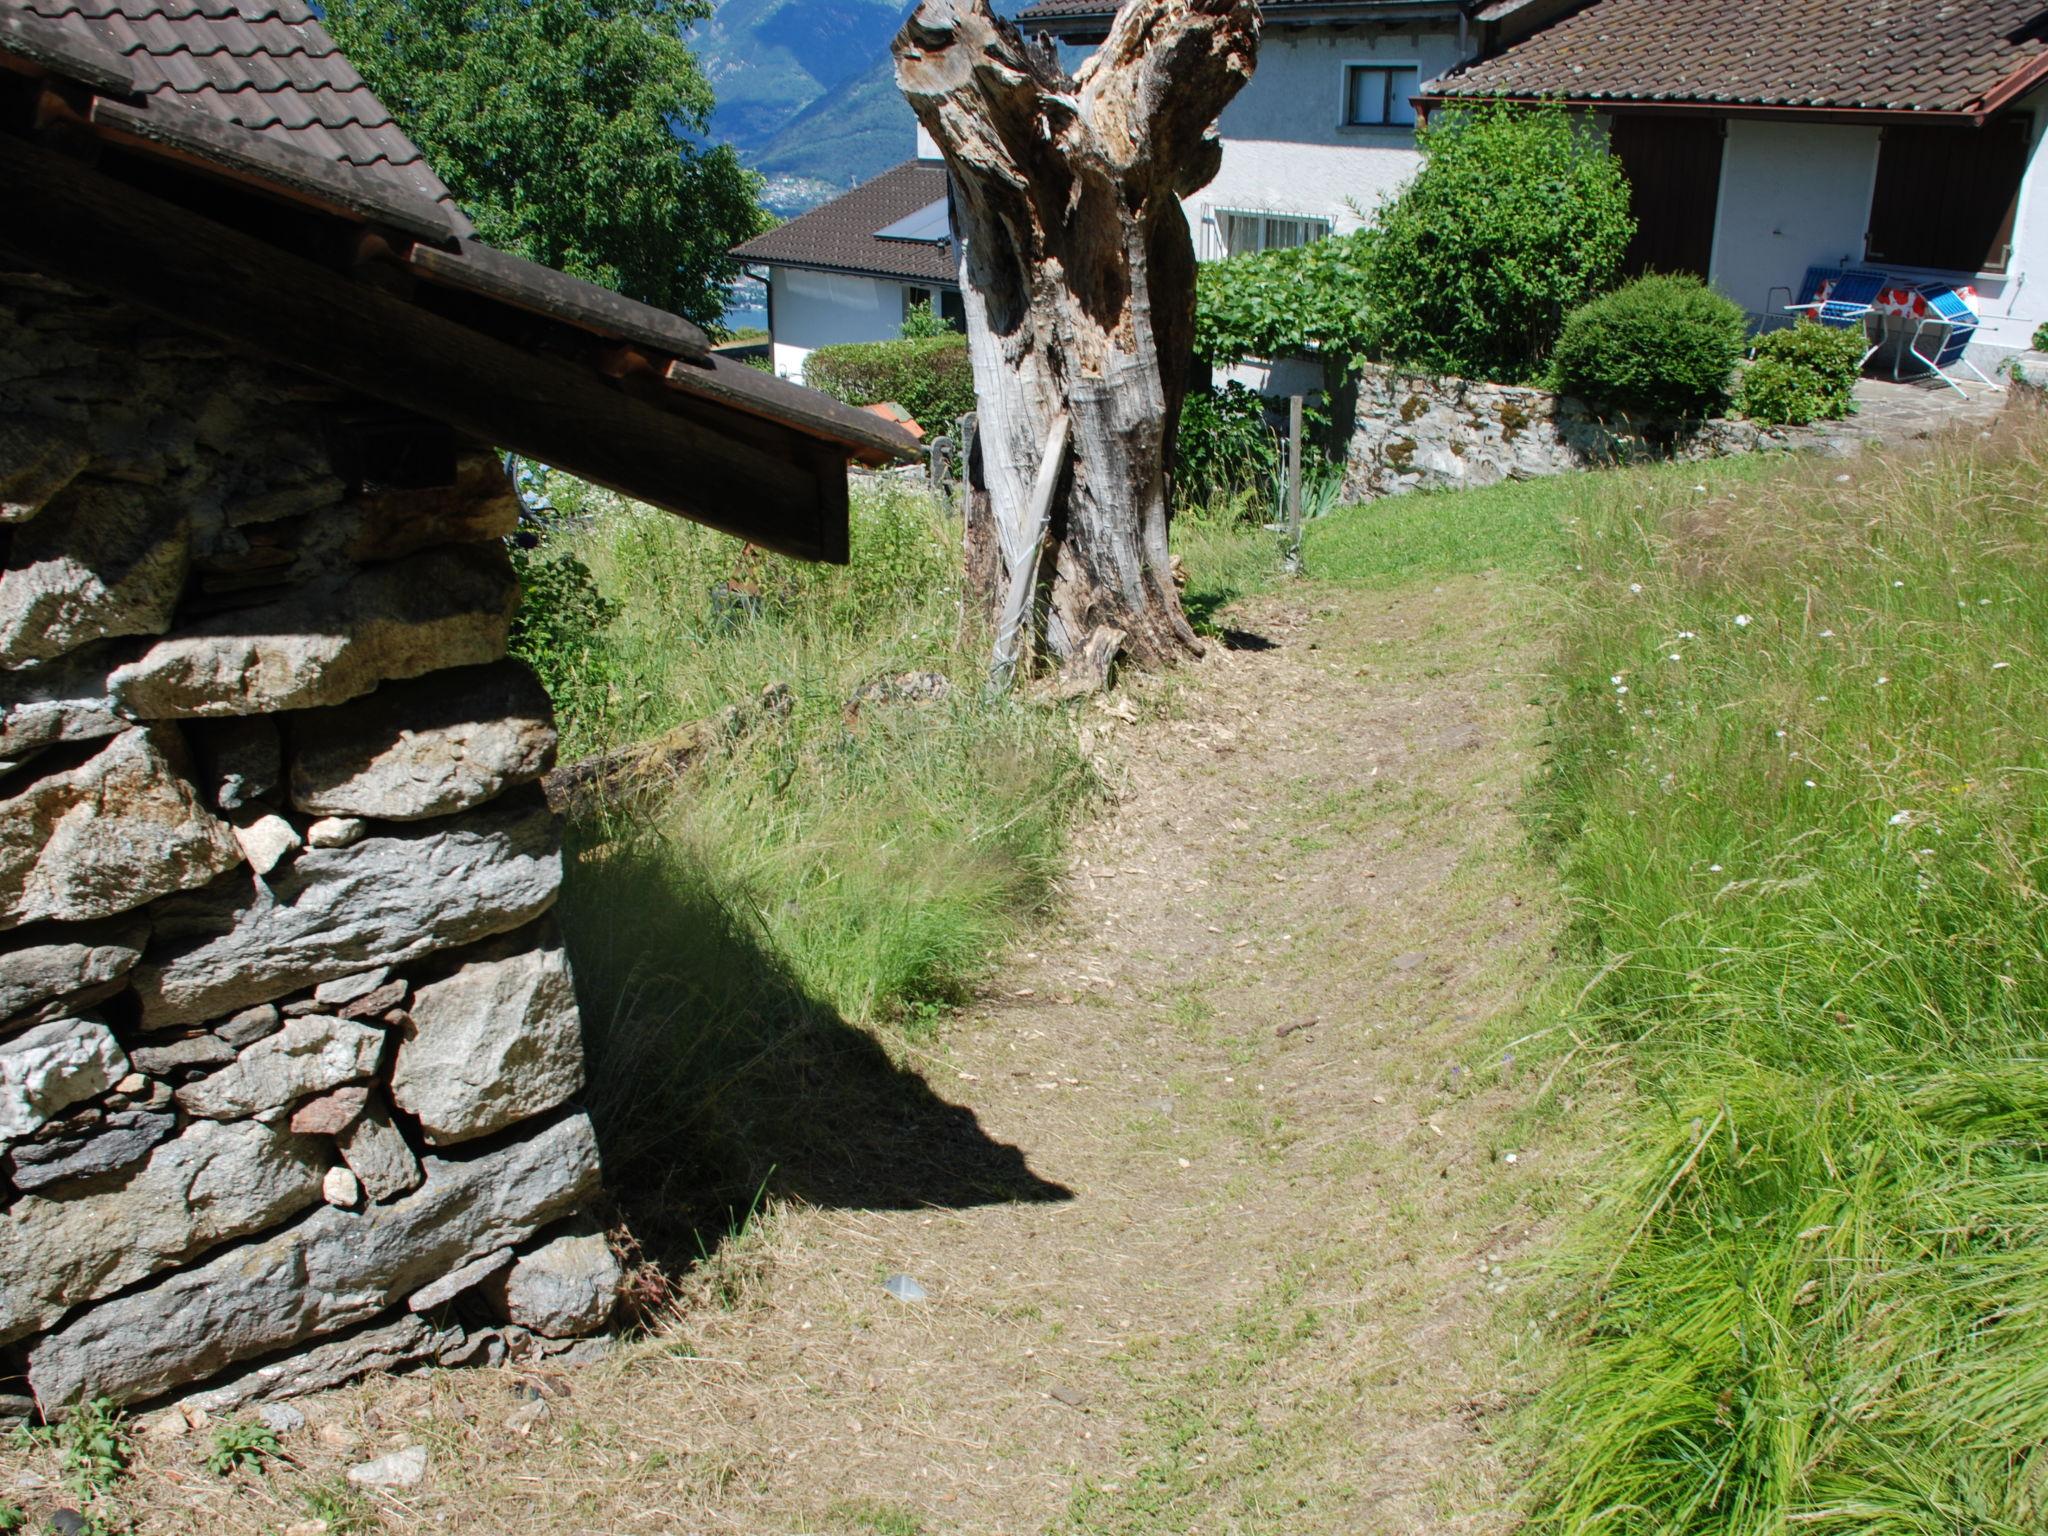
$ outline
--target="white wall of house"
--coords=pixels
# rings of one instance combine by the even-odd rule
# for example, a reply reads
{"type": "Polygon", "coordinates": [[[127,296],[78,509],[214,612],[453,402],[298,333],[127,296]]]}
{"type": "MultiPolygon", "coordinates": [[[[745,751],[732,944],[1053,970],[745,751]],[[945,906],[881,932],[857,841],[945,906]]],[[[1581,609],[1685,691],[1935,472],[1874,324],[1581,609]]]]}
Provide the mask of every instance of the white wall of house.
{"type": "Polygon", "coordinates": [[[2023,182],[2016,218],[2011,272],[2002,278],[1980,280],[1978,285],[1987,322],[1979,338],[2005,348],[2028,348],[2035,329],[2048,320],[2048,151],[2048,87],[2024,97],[2016,108],[2033,113],[2033,134],[2028,173],[2023,182]]]}
{"type": "Polygon", "coordinates": [[[893,339],[900,335],[905,309],[905,283],[880,278],[834,274],[784,267],[769,268],[772,297],[771,322],[773,368],[779,376],[801,381],[804,361],[812,350],[825,345],[893,339]]]}
{"type": "Polygon", "coordinates": [[[1711,270],[1713,284],[1753,314],[1762,315],[1793,301],[1807,267],[1861,263],[1876,173],[1880,131],[1877,127],[1737,119],[1727,122],[1711,270]]]}
{"type": "Polygon", "coordinates": [[[1345,124],[1346,65],[1414,65],[1422,82],[1446,72],[1460,60],[1457,31],[1425,28],[1320,28],[1303,30],[1274,27],[1265,32],[1254,77],[1222,115],[1223,164],[1216,180],[1185,201],[1199,256],[1210,260],[1224,254],[1227,213],[1288,215],[1326,220],[1334,233],[1350,232],[1368,222],[1377,205],[1413,175],[1421,162],[1411,126],[1353,127],[1345,124]]]}
{"type": "MultiPolygon", "coordinates": [[[[1710,277],[1715,286],[1756,315],[1787,303],[1782,288],[1796,289],[1808,266],[1862,263],[1877,172],[1881,130],[1875,126],[1736,119],[1728,123],[1710,277]]],[[[2034,329],[2048,318],[2048,156],[2040,151],[2048,123],[2048,89],[2019,104],[2034,114],[2034,149],[2021,190],[2009,272],[1975,273],[1874,263],[1903,282],[1952,281],[1976,287],[1983,321],[1975,346],[1986,351],[2027,347],[2034,329]]]]}

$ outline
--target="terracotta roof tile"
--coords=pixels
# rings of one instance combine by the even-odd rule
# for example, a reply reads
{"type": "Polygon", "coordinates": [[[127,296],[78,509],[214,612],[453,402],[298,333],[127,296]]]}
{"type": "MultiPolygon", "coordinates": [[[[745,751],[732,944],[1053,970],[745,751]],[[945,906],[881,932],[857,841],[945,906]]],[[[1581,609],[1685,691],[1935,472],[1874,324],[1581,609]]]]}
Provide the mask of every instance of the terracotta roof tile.
{"type": "MultiPolygon", "coordinates": [[[[1075,19],[1095,20],[1108,17],[1118,9],[1123,0],[1038,0],[1016,12],[1015,20],[1029,29],[1029,24],[1075,19]]],[[[1352,11],[1364,13],[1379,9],[1398,8],[1411,11],[1428,0],[1261,0],[1263,11],[1283,11],[1313,7],[1325,11],[1352,11]]],[[[1441,0],[1441,8],[1448,13],[1462,8],[1457,0],[1441,0]]]]}
{"type": "Polygon", "coordinates": [[[876,233],[948,196],[947,172],[939,162],[914,160],[902,163],[849,192],[733,249],[734,254],[749,262],[795,266],[950,284],[958,280],[958,255],[951,242],[876,238],[876,233]]]}
{"type": "Polygon", "coordinates": [[[293,145],[302,150],[376,174],[443,204],[465,234],[471,232],[450,193],[302,0],[0,0],[0,6],[25,8],[120,53],[144,96],[169,100],[293,145]]]}
{"type": "Polygon", "coordinates": [[[1426,86],[1428,94],[1461,97],[1496,95],[1917,112],[1972,112],[2016,72],[2048,59],[2048,7],[2039,0],[1595,0],[1496,54],[1426,86]]]}

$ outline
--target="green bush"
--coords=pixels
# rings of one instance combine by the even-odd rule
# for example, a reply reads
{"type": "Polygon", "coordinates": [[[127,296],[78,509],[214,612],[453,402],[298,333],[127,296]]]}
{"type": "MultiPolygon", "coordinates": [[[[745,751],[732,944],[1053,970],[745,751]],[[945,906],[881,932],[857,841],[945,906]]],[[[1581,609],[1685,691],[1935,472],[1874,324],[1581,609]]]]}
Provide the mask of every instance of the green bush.
{"type": "Polygon", "coordinates": [[[544,534],[531,547],[514,541],[510,556],[522,590],[509,638],[509,650],[532,667],[561,711],[582,716],[601,711],[610,684],[604,668],[605,632],[618,611],[599,589],[588,566],[552,535],[544,534]]]}
{"type": "Polygon", "coordinates": [[[1317,240],[1307,245],[1201,264],[1197,274],[1195,350],[1200,359],[1227,366],[1245,357],[1270,357],[1309,351],[1321,352],[1345,373],[1369,348],[1369,313],[1364,236],[1356,235],[1317,240]]]}
{"type": "Polygon", "coordinates": [[[881,342],[842,344],[820,348],[810,354],[803,367],[806,384],[856,407],[894,401],[932,434],[950,431],[959,417],[975,410],[975,392],[965,335],[951,333],[881,342]]]}
{"type": "Polygon", "coordinates": [[[1596,403],[1654,416],[1696,418],[1715,414],[1728,403],[1730,381],[1747,339],[1747,317],[1735,303],[1690,276],[1651,275],[1638,279],[1575,309],[1567,318],[1553,356],[1553,374],[1559,389],[1596,403]]]}
{"type": "Polygon", "coordinates": [[[1266,485],[1279,461],[1278,437],[1265,418],[1265,403],[1256,391],[1232,380],[1219,389],[1192,392],[1183,403],[1178,432],[1177,499],[1184,505],[1205,506],[1266,485]]]}
{"type": "Polygon", "coordinates": [[[1780,360],[1758,359],[1745,370],[1737,392],[1737,405],[1742,415],[1762,426],[1808,425],[1822,416],[1822,402],[1814,375],[1810,371],[1780,360]]]}
{"type": "Polygon", "coordinates": [[[1763,425],[1806,424],[1818,419],[1840,419],[1854,409],[1853,392],[1867,344],[1860,330],[1847,330],[1803,322],[1791,328],[1770,333],[1757,340],[1756,360],[1746,372],[1738,389],[1738,404],[1744,415],[1763,425]]]}
{"type": "Polygon", "coordinates": [[[2033,350],[2040,351],[2048,351],[2048,322],[2044,322],[2033,334],[2031,345],[2033,350]]]}
{"type": "Polygon", "coordinates": [[[956,328],[927,302],[910,307],[899,330],[900,338],[913,340],[930,339],[953,334],[956,328]]]}
{"type": "Polygon", "coordinates": [[[1379,211],[1377,227],[1364,242],[1366,289],[1377,348],[1390,361],[1439,372],[1511,382],[1525,382],[1540,374],[1568,312],[1611,285],[1634,230],[1627,180],[1599,134],[1559,109],[1489,106],[1445,111],[1417,133],[1426,158],[1419,174],[1379,211]]]}

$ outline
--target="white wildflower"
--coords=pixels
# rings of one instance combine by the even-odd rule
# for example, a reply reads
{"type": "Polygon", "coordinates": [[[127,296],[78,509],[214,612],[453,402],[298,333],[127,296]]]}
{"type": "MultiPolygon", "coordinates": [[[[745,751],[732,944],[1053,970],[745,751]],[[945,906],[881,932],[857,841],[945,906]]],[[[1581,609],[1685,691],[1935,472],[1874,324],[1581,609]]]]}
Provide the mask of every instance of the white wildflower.
{"type": "Polygon", "coordinates": [[[1830,629],[1825,629],[1819,633],[1821,638],[1830,638],[1834,637],[1834,632],[1830,629]]]}
{"type": "Polygon", "coordinates": [[[1881,675],[1876,679],[1875,686],[1884,686],[1890,681],[1887,676],[1881,675]]]}
{"type": "Polygon", "coordinates": [[[1779,729],[1774,732],[1777,739],[1785,739],[1788,733],[1783,729],[1779,729]]]}
{"type": "Polygon", "coordinates": [[[1992,670],[2002,670],[2009,667],[2011,663],[2004,661],[2000,661],[1992,664],[1992,670]]]}
{"type": "Polygon", "coordinates": [[[1680,653],[1669,653],[1667,659],[1672,662],[1677,662],[1682,659],[1680,653]]]}
{"type": "Polygon", "coordinates": [[[1892,584],[1894,588],[1903,588],[1906,584],[1901,580],[1895,580],[1892,584]]]}
{"type": "Polygon", "coordinates": [[[1909,810],[1900,810],[1892,815],[1889,819],[1889,824],[1895,826],[1905,826],[1910,825],[1913,819],[1913,813],[1909,810]]]}
{"type": "Polygon", "coordinates": [[[1617,695],[1626,695],[1630,691],[1627,685],[1619,685],[1616,689],[1617,695]]]}
{"type": "Polygon", "coordinates": [[[1628,590],[1633,594],[1640,594],[1643,589],[1641,583],[1631,583],[1628,590]]]}
{"type": "Polygon", "coordinates": [[[1809,788],[1818,788],[1817,784],[1815,780],[1809,778],[1803,781],[1805,786],[1809,788]]]}
{"type": "Polygon", "coordinates": [[[1623,675],[1618,674],[1610,676],[1610,683],[1617,686],[1621,684],[1624,679],[1623,675]]]}
{"type": "Polygon", "coordinates": [[[1723,871],[1723,866],[1717,863],[1710,866],[1710,872],[1718,873],[1723,871]]]}

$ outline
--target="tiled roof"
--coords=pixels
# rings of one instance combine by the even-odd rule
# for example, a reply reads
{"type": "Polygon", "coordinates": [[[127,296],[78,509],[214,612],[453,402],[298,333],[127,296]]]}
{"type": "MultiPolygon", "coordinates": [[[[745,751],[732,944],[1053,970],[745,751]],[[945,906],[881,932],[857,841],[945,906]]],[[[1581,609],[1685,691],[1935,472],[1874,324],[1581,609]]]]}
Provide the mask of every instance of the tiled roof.
{"type": "Polygon", "coordinates": [[[1537,97],[1899,112],[1976,112],[2022,69],[2048,65],[2048,7],[2040,0],[1595,0],[1496,55],[1453,72],[1425,88],[1431,95],[1537,97]]]}
{"type": "Polygon", "coordinates": [[[444,204],[464,234],[469,231],[448,190],[302,0],[0,0],[0,8],[22,8],[121,54],[144,97],[188,107],[401,185],[444,204]]]}
{"type": "Polygon", "coordinates": [[[749,262],[795,266],[947,284],[958,281],[957,253],[950,241],[916,241],[876,238],[876,233],[948,196],[947,174],[942,163],[914,160],[903,163],[837,198],[733,249],[733,254],[749,262]]]}
{"type": "MultiPolygon", "coordinates": [[[[1015,21],[1024,24],[1075,19],[1094,19],[1107,17],[1117,10],[1123,0],[1039,0],[1016,13],[1015,21]]],[[[1429,0],[1262,0],[1262,10],[1267,12],[1306,9],[1329,11],[1370,11],[1376,9],[1400,9],[1410,11],[1429,8],[1429,0]]],[[[1440,0],[1439,8],[1452,13],[1461,8],[1458,0],[1440,0]]]]}

